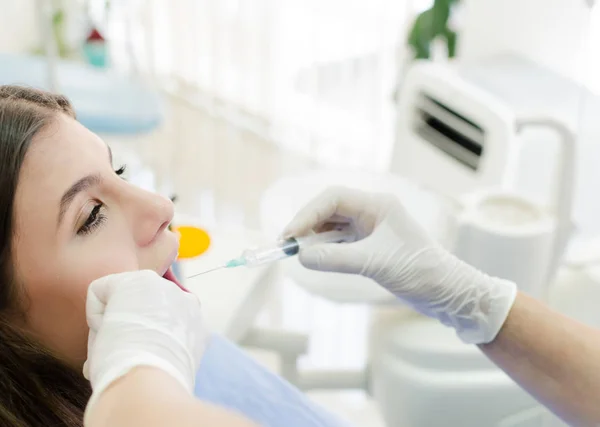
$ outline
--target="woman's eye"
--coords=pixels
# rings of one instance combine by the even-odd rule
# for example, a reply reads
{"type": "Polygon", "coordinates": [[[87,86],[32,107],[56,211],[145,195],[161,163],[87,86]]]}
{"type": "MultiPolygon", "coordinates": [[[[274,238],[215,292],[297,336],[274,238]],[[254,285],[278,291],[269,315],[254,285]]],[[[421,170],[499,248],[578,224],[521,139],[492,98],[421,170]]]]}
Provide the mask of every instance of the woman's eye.
{"type": "Polygon", "coordinates": [[[116,175],[121,176],[124,174],[127,168],[127,166],[126,165],[122,165],[116,170],[115,171],[116,175]]]}
{"type": "Polygon", "coordinates": [[[77,232],[78,235],[86,235],[92,232],[101,225],[106,219],[106,217],[101,211],[104,205],[101,203],[97,203],[94,207],[87,218],[85,223],[81,226],[77,232]]]}

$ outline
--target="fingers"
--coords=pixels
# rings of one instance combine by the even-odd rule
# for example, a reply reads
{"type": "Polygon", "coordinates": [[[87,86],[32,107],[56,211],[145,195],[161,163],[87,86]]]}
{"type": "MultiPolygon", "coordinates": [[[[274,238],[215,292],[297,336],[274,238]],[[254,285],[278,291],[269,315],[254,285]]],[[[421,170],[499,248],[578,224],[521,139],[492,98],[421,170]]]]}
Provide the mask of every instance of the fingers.
{"type": "Polygon", "coordinates": [[[140,281],[146,283],[152,280],[155,280],[160,277],[153,271],[149,270],[141,270],[143,271],[127,272],[105,276],[92,282],[88,289],[86,304],[86,314],[89,328],[97,330],[99,328],[108,302],[112,296],[116,291],[129,283],[136,283],[140,281]]]}
{"type": "Polygon", "coordinates": [[[136,283],[154,280],[160,277],[154,271],[148,270],[142,270],[140,271],[128,272],[109,275],[96,280],[91,284],[88,290],[88,294],[92,293],[102,304],[106,304],[110,298],[118,288],[125,286],[129,283],[136,283]]]}
{"type": "Polygon", "coordinates": [[[90,379],[90,362],[89,357],[92,353],[92,350],[94,346],[96,337],[96,333],[94,329],[90,329],[89,333],[88,334],[88,348],[87,353],[88,357],[84,363],[83,368],[83,374],[85,378],[89,381],[90,379]]]}
{"type": "Polygon", "coordinates": [[[306,205],[294,218],[284,230],[283,236],[301,236],[307,234],[309,231],[319,227],[328,222],[344,222],[349,222],[354,217],[360,214],[360,211],[365,208],[366,193],[358,190],[353,190],[342,187],[333,187],[326,190],[306,205]]]}
{"type": "Polygon", "coordinates": [[[361,274],[365,261],[365,256],[358,243],[346,244],[337,244],[324,244],[314,246],[300,252],[299,259],[303,266],[309,269],[328,272],[336,272],[350,274],[361,274]]]}

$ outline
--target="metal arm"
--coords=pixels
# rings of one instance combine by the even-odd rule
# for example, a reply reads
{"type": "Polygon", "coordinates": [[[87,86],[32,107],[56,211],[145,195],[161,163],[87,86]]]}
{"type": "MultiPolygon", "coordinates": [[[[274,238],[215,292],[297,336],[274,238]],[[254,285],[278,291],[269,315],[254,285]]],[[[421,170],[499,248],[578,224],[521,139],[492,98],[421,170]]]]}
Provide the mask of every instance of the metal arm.
{"type": "Polygon", "coordinates": [[[573,197],[575,182],[576,148],[576,133],[561,121],[552,117],[542,116],[529,116],[518,120],[516,126],[518,133],[528,127],[545,127],[551,129],[557,133],[560,139],[561,151],[556,169],[553,192],[549,205],[554,211],[557,223],[557,228],[552,259],[550,276],[554,275],[558,267],[560,259],[569,240],[573,227],[571,216],[572,215],[573,197]]]}

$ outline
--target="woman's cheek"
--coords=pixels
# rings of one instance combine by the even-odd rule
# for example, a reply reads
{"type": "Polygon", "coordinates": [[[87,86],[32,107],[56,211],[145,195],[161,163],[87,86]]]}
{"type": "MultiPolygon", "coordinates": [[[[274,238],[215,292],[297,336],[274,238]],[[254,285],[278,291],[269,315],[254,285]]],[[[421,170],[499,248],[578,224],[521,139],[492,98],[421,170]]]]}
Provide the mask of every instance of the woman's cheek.
{"type": "Polygon", "coordinates": [[[139,269],[137,257],[133,251],[125,250],[125,246],[117,247],[113,246],[111,249],[97,250],[92,253],[80,254],[78,262],[74,262],[71,266],[69,275],[74,278],[80,283],[82,288],[86,291],[90,284],[95,280],[108,275],[130,271],[134,271],[139,269]]]}

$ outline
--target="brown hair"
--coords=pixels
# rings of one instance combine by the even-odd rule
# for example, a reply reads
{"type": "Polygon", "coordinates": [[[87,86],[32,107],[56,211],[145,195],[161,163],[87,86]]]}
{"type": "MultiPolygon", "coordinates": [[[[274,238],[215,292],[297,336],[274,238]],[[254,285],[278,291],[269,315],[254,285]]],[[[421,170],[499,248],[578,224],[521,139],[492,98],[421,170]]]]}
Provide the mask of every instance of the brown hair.
{"type": "Polygon", "coordinates": [[[82,426],[85,406],[91,394],[90,386],[80,373],[68,366],[40,344],[28,337],[17,325],[16,316],[22,316],[20,293],[14,275],[12,260],[12,241],[14,233],[14,200],[21,167],[33,137],[55,119],[56,115],[62,113],[75,117],[72,107],[65,97],[29,88],[16,86],[0,86],[0,425],[8,427],[63,426],[71,427],[82,426]]]}

